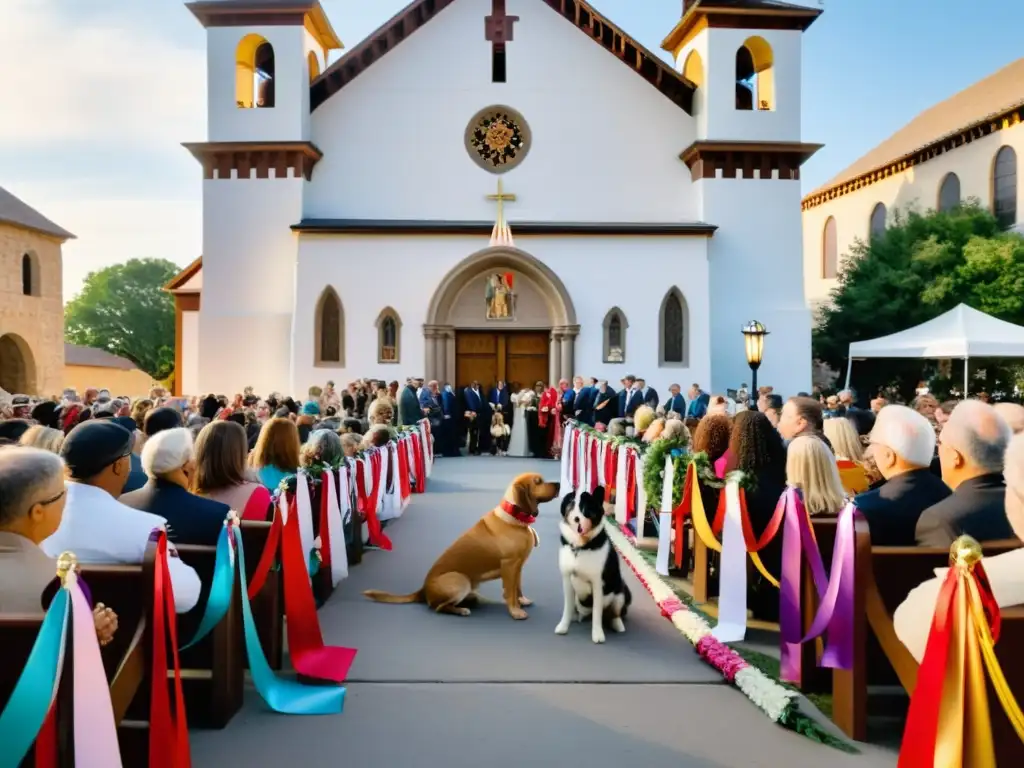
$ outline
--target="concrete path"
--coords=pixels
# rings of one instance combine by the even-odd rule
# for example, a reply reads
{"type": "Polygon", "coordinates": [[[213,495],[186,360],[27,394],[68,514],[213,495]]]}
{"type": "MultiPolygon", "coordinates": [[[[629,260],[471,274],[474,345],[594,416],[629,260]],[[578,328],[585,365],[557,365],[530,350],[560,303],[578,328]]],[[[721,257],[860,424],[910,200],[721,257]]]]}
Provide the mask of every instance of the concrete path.
{"type": "MultiPolygon", "coordinates": [[[[768,768],[893,766],[894,756],[871,749],[856,757],[823,747],[773,724],[696,655],[629,573],[634,599],[624,636],[608,632],[606,645],[593,645],[588,628],[575,623],[566,637],[553,634],[563,604],[557,564],[557,501],[543,506],[536,526],[541,540],[524,571],[524,593],[535,601],[527,621],[514,622],[500,604],[484,604],[468,618],[436,615],[422,605],[385,605],[368,602],[360,593],[369,587],[401,593],[415,591],[437,554],[498,501],[509,478],[522,471],[537,471],[557,481],[558,467],[554,462],[488,457],[438,460],[426,495],[415,496],[402,519],[387,528],[395,547],[391,553],[369,552],[319,614],[326,642],[360,649],[349,676],[345,713],[332,717],[290,717],[269,713],[254,691],[248,691],[245,707],[223,732],[191,732],[195,766],[249,766],[377,768],[510,768],[584,765],[590,768],[761,766],[768,768]]],[[[501,599],[497,581],[481,589],[486,598],[501,599]]]]}

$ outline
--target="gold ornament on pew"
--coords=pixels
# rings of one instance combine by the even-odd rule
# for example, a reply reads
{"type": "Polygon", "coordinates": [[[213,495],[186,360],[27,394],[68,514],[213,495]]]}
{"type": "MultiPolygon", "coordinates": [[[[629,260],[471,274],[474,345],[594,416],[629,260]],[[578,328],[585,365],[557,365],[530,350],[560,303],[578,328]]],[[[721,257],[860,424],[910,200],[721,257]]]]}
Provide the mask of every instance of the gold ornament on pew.
{"type": "Polygon", "coordinates": [[[76,555],[70,551],[64,551],[57,559],[57,576],[60,578],[62,586],[65,585],[68,574],[73,571],[77,570],[78,562],[76,555]]]}
{"type": "Polygon", "coordinates": [[[240,518],[237,512],[232,509],[226,514],[225,524],[229,526],[238,526],[240,523],[240,518]]]}
{"type": "Polygon", "coordinates": [[[974,539],[967,535],[960,535],[953,543],[950,548],[950,559],[951,565],[964,567],[970,569],[983,558],[983,553],[981,545],[974,539]]]}

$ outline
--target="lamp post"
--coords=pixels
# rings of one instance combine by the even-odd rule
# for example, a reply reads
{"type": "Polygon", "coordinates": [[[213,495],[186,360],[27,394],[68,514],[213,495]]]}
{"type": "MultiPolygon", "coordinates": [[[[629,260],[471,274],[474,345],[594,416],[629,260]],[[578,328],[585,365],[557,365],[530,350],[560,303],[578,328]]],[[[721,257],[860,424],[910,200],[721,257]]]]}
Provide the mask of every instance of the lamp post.
{"type": "Polygon", "coordinates": [[[750,321],[744,327],[742,331],[745,341],[746,358],[751,370],[752,376],[750,395],[750,403],[757,404],[757,371],[762,361],[764,342],[764,337],[769,333],[763,324],[757,321],[750,321]]]}

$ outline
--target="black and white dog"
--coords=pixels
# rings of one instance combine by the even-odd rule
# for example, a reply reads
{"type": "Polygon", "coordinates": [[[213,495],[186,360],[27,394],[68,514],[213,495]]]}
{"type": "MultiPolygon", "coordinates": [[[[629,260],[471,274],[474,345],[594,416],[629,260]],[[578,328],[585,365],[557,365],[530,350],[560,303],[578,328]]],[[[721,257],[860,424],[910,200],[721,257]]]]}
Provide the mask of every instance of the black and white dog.
{"type": "Polygon", "coordinates": [[[577,499],[573,492],[564,496],[561,506],[562,520],[560,524],[561,544],[559,555],[559,567],[563,578],[564,606],[562,618],[555,630],[556,634],[566,634],[574,615],[581,621],[588,616],[592,616],[592,639],[594,643],[605,643],[604,622],[617,632],[625,632],[624,618],[631,601],[631,594],[622,577],[618,556],[604,528],[604,487],[599,485],[593,494],[582,492],[577,499]]]}

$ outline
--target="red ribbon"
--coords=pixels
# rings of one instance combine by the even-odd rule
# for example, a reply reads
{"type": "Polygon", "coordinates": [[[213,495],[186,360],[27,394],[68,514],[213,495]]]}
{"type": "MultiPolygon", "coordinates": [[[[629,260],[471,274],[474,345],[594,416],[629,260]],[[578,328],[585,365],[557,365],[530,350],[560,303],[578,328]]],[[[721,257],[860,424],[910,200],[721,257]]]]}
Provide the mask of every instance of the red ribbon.
{"type": "Polygon", "coordinates": [[[327,481],[327,473],[326,471],[321,474],[321,490],[319,522],[319,535],[321,539],[321,546],[320,550],[321,558],[321,568],[326,568],[329,572],[332,562],[330,533],[329,530],[329,516],[328,509],[329,495],[328,497],[329,487],[327,481]]]}
{"type": "Polygon", "coordinates": [[[571,479],[573,491],[579,489],[579,451],[580,431],[574,428],[572,436],[570,449],[571,479]]]}
{"type": "Polygon", "coordinates": [[[282,560],[288,648],[293,667],[299,674],[313,678],[340,683],[344,681],[356,654],[356,649],[324,645],[309,577],[307,556],[303,554],[296,501],[293,494],[289,500],[288,521],[283,525],[282,546],[282,560]]]}
{"type": "Polygon", "coordinates": [[[433,450],[432,435],[429,420],[424,418],[421,422],[423,424],[428,458],[432,462],[433,460],[433,450]]]}
{"type": "Polygon", "coordinates": [[[281,535],[282,521],[277,505],[275,505],[271,529],[268,533],[267,540],[261,555],[260,560],[248,585],[248,596],[250,600],[254,599],[261,590],[272,567],[277,557],[281,535]]]}
{"type": "Polygon", "coordinates": [[[424,493],[426,489],[426,467],[424,457],[423,448],[419,433],[413,432],[411,436],[413,451],[413,455],[415,466],[415,475],[416,481],[414,493],[424,493]]]}
{"type": "Polygon", "coordinates": [[[598,483],[598,470],[599,466],[598,457],[598,442],[596,438],[590,438],[590,459],[589,463],[590,471],[589,475],[590,479],[589,488],[589,492],[593,494],[597,487],[598,483]]]}
{"type": "Polygon", "coordinates": [[[365,515],[371,544],[387,551],[391,551],[393,546],[390,540],[384,533],[377,514],[377,508],[382,474],[381,469],[382,460],[379,452],[373,452],[368,459],[371,465],[372,479],[372,489],[368,495],[365,490],[365,473],[366,459],[357,463],[357,495],[360,501],[361,509],[365,515]]]}
{"type": "Polygon", "coordinates": [[[398,445],[397,454],[399,469],[399,476],[401,500],[404,502],[410,497],[411,493],[407,444],[406,440],[401,440],[398,445]]]}
{"type": "Polygon", "coordinates": [[[56,704],[50,710],[36,738],[34,752],[35,768],[57,768],[58,762],[58,732],[56,720],[56,704]]]}
{"type": "Polygon", "coordinates": [[[152,610],[152,645],[149,758],[149,768],[188,768],[191,764],[186,715],[181,678],[173,591],[167,560],[168,554],[167,535],[165,531],[156,531],[157,551],[154,578],[154,590],[152,610]],[[172,715],[167,679],[169,670],[167,654],[168,640],[171,648],[174,677],[175,705],[172,715]]]}
{"type": "MultiPolygon", "coordinates": [[[[767,546],[775,537],[785,516],[785,494],[780,499],[772,516],[759,539],[755,534],[749,517],[744,488],[739,488],[739,497],[742,528],[747,552],[759,552],[767,546]]],[[[719,495],[718,505],[712,527],[713,532],[718,536],[722,533],[726,512],[726,494],[723,488],[719,495]]]]}
{"type": "Polygon", "coordinates": [[[680,502],[672,511],[673,524],[675,528],[675,567],[681,570],[684,546],[684,521],[691,512],[691,495],[694,491],[691,479],[691,473],[687,470],[684,482],[684,487],[680,502]]]}
{"type": "MultiPolygon", "coordinates": [[[[635,517],[637,513],[636,484],[636,474],[635,470],[636,458],[636,452],[627,449],[626,458],[626,520],[627,522],[635,517]]],[[[636,535],[642,535],[639,530],[636,535]]]]}
{"type": "Polygon", "coordinates": [[[605,476],[606,498],[617,488],[617,460],[618,448],[610,444],[607,447],[605,457],[605,476]]]}

